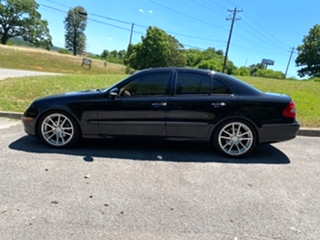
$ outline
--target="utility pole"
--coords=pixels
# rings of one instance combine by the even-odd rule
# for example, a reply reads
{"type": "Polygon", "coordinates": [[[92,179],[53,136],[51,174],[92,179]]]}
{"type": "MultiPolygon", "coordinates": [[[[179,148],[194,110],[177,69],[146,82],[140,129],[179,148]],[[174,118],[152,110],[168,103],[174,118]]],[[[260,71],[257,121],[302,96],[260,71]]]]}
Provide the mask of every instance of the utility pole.
{"type": "Polygon", "coordinates": [[[287,74],[291,60],[292,56],[294,52],[295,48],[293,48],[295,47],[291,48],[291,52],[287,66],[284,77],[285,80],[287,75],[287,74]]]}
{"type": "Polygon", "coordinates": [[[129,66],[129,60],[128,60],[131,54],[132,50],[132,39],[134,27],[134,25],[136,24],[132,23],[130,36],[129,43],[127,49],[127,51],[125,59],[125,65],[129,66]]]}
{"type": "Polygon", "coordinates": [[[242,12],[244,10],[237,10],[237,8],[233,9],[235,10],[228,10],[229,12],[233,12],[233,16],[232,18],[228,18],[225,20],[229,21],[227,20],[232,20],[231,26],[228,39],[226,50],[223,66],[222,71],[222,73],[224,73],[226,66],[227,59],[228,55],[229,47],[231,39],[233,28],[235,20],[239,20],[241,19],[239,18],[236,19],[236,15],[238,12],[242,12]]]}
{"type": "Polygon", "coordinates": [[[131,45],[133,32],[134,27],[134,23],[132,23],[131,31],[130,35],[129,46],[131,45]]]}

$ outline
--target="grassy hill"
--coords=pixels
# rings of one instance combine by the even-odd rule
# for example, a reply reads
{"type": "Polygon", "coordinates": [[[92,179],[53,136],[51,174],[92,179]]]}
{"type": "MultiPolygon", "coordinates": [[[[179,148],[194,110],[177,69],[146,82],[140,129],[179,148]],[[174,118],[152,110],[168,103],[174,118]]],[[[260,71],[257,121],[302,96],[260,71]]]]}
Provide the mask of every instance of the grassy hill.
{"type": "Polygon", "coordinates": [[[125,66],[111,63],[107,63],[107,65],[105,68],[105,62],[101,60],[92,59],[92,66],[90,70],[86,66],[82,67],[81,65],[83,56],[75,56],[63,54],[57,52],[25,47],[15,46],[10,46],[0,45],[0,68],[9,68],[14,69],[29,70],[60,73],[69,74],[107,74],[121,74],[125,73],[125,66]]]}
{"type": "MultiPolygon", "coordinates": [[[[0,68],[10,68],[30,70],[36,70],[63,73],[67,75],[61,76],[44,76],[20,78],[13,78],[0,81],[0,111],[6,111],[23,112],[28,105],[36,98],[48,95],[70,91],[74,91],[88,89],[104,88],[126,77],[125,72],[125,66],[108,63],[105,69],[103,61],[93,60],[93,65],[90,71],[81,67],[82,57],[76,57],[43,50],[39,50],[31,48],[0,46],[0,68]]],[[[296,104],[297,108],[297,117],[303,127],[315,127],[320,128],[320,83],[313,80],[306,81],[290,80],[281,80],[252,77],[239,77],[239,78],[265,92],[273,92],[286,94],[291,96],[296,104]]]]}

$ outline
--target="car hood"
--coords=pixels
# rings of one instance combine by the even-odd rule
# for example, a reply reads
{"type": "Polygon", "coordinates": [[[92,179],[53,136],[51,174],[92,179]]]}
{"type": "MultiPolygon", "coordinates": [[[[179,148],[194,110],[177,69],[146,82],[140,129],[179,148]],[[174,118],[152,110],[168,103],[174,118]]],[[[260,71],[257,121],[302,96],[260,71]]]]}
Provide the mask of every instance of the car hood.
{"type": "Polygon", "coordinates": [[[42,101],[51,101],[55,100],[55,101],[71,99],[82,98],[93,98],[98,96],[102,94],[103,91],[99,89],[95,90],[89,90],[74,92],[69,92],[53,95],[46,96],[38,99],[36,100],[37,102],[42,101]]]}

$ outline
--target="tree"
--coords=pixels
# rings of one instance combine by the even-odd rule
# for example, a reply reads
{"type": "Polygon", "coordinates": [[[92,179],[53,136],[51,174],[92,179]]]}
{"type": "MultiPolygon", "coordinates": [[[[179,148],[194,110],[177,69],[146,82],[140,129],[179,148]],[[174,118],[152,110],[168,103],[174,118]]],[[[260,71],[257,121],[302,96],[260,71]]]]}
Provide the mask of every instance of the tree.
{"type": "Polygon", "coordinates": [[[252,76],[260,69],[265,69],[265,65],[262,63],[256,63],[258,64],[253,64],[248,67],[249,71],[250,71],[250,75],[252,76]]]}
{"type": "Polygon", "coordinates": [[[118,58],[124,60],[125,57],[127,53],[126,50],[123,49],[123,50],[118,51],[118,58]]]}
{"type": "Polygon", "coordinates": [[[310,29],[308,36],[304,36],[303,43],[303,44],[297,47],[298,52],[298,56],[295,61],[297,66],[302,68],[298,70],[298,74],[301,78],[307,75],[311,77],[320,77],[320,25],[316,24],[312,29],[310,29]]]}
{"type": "Polygon", "coordinates": [[[232,75],[239,76],[249,76],[250,74],[250,72],[248,68],[242,66],[242,67],[235,69],[232,71],[232,75]]]}
{"type": "Polygon", "coordinates": [[[33,0],[0,0],[0,28],[1,44],[6,44],[10,38],[17,37],[22,37],[26,41],[31,43],[37,47],[43,47],[49,50],[52,46],[52,38],[50,35],[48,27],[48,22],[45,20],[41,20],[41,14],[37,10],[39,5],[33,0]]]}
{"type": "Polygon", "coordinates": [[[186,50],[187,60],[187,66],[192,67],[194,67],[200,63],[200,62],[203,58],[202,51],[198,49],[188,49],[186,50]]]}
{"type": "Polygon", "coordinates": [[[149,27],[147,30],[146,37],[142,36],[142,43],[140,51],[137,54],[138,61],[140,61],[140,68],[164,67],[168,66],[168,61],[170,53],[169,43],[168,39],[168,35],[162,29],[155,27],[149,27]]]}
{"type": "Polygon", "coordinates": [[[168,66],[182,67],[186,66],[187,62],[187,56],[183,46],[174,36],[168,35],[169,46],[170,52],[168,64],[168,66]]]}
{"type": "Polygon", "coordinates": [[[259,69],[253,73],[252,76],[261,77],[270,78],[279,79],[283,79],[285,74],[280,71],[275,71],[271,69],[259,69]]]}
{"type": "Polygon", "coordinates": [[[108,50],[103,50],[102,54],[100,56],[101,58],[106,59],[109,57],[110,53],[108,50]]]}
{"type": "Polygon", "coordinates": [[[118,58],[118,51],[116,50],[112,50],[110,53],[110,57],[114,58],[118,58]]]}
{"type": "Polygon", "coordinates": [[[127,54],[126,50],[118,50],[120,51],[114,50],[111,51],[107,50],[103,50],[102,54],[99,56],[103,59],[110,62],[114,63],[123,64],[126,56],[127,54]]]}
{"type": "Polygon", "coordinates": [[[127,53],[128,51],[125,61],[125,65],[126,63],[129,67],[136,69],[142,69],[145,67],[142,67],[139,57],[141,56],[137,56],[139,52],[141,52],[142,47],[142,43],[140,42],[138,43],[133,45],[129,45],[128,49],[127,53]]]}
{"type": "Polygon", "coordinates": [[[65,34],[65,47],[71,51],[73,51],[73,55],[77,55],[77,53],[81,53],[85,50],[86,42],[86,36],[84,32],[86,27],[87,21],[87,16],[86,11],[82,6],[78,6],[74,8],[71,8],[68,12],[68,14],[64,21],[66,33],[65,34]]]}
{"type": "MultiPolygon", "coordinates": [[[[208,48],[202,51],[197,49],[190,49],[186,50],[187,60],[187,66],[191,67],[195,67],[205,69],[210,69],[212,70],[219,71],[222,69],[222,65],[224,60],[223,51],[221,50],[215,50],[215,48],[211,47],[208,48]]],[[[232,61],[227,60],[227,64],[226,66],[227,72],[228,74],[232,74],[232,72],[237,69],[236,68],[232,61]]]]}
{"type": "Polygon", "coordinates": [[[155,27],[149,27],[147,30],[146,36],[142,36],[142,42],[135,45],[130,45],[127,52],[128,56],[126,57],[125,62],[129,64],[129,66],[135,69],[139,69],[156,67],[179,66],[186,66],[186,56],[183,45],[176,39],[172,36],[168,35],[166,32],[159,28],[155,27]]]}

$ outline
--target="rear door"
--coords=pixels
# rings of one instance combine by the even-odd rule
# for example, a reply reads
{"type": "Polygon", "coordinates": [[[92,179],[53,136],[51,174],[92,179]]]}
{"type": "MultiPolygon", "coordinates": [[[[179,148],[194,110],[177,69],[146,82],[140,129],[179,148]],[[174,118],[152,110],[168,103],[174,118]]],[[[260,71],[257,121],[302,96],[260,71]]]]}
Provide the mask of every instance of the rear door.
{"type": "Polygon", "coordinates": [[[167,105],[167,136],[171,138],[183,138],[193,140],[209,140],[213,126],[230,111],[234,108],[237,98],[225,84],[213,79],[212,75],[208,73],[204,73],[185,70],[177,70],[174,87],[174,95],[169,97],[167,105]]]}

